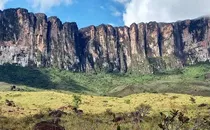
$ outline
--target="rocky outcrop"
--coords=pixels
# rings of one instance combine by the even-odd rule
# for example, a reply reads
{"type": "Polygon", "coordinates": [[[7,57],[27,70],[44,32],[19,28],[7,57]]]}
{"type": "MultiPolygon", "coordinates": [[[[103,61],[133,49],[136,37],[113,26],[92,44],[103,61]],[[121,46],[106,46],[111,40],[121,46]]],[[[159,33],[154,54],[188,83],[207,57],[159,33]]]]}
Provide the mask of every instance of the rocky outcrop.
{"type": "Polygon", "coordinates": [[[129,27],[113,27],[110,25],[90,26],[79,30],[76,23],[63,23],[56,17],[48,17],[44,14],[36,14],[30,13],[25,9],[17,8],[19,9],[7,9],[3,11],[0,11],[0,64],[8,63],[13,64],[18,64],[24,66],[47,67],[55,67],[61,69],[74,71],[97,72],[103,71],[110,72],[152,73],[154,72],[183,67],[184,65],[195,64],[199,62],[209,61],[210,57],[209,55],[210,49],[209,45],[210,37],[210,17],[204,17],[192,20],[186,20],[173,23],[158,23],[156,22],[133,24],[129,27]]]}
{"type": "Polygon", "coordinates": [[[46,14],[36,14],[30,13],[25,9],[8,9],[0,12],[0,46],[0,64],[7,63],[12,63],[19,64],[23,66],[51,67],[57,67],[61,69],[74,70],[78,69],[79,60],[77,52],[79,47],[76,45],[78,42],[78,29],[76,23],[66,23],[62,24],[62,23],[57,17],[53,17],[47,18],[46,14]]]}

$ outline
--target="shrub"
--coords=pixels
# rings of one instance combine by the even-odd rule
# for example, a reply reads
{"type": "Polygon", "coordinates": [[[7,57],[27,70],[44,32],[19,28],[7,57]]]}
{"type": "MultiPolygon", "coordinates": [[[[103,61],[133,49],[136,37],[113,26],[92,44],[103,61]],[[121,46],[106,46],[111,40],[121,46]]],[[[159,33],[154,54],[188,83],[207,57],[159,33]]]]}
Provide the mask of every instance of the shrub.
{"type": "Polygon", "coordinates": [[[111,109],[106,109],[105,114],[106,115],[113,115],[114,114],[111,109]]]}
{"type": "Polygon", "coordinates": [[[172,100],[174,100],[180,97],[177,96],[173,96],[169,98],[172,100]]]}
{"type": "Polygon", "coordinates": [[[143,118],[147,116],[147,114],[148,116],[151,110],[151,106],[146,104],[140,104],[139,106],[135,108],[136,112],[140,113],[139,114],[140,118],[143,118]]]}
{"type": "Polygon", "coordinates": [[[78,108],[81,103],[82,103],[81,96],[77,95],[73,95],[73,103],[76,108],[78,108]]]}
{"type": "Polygon", "coordinates": [[[180,112],[177,110],[172,110],[169,115],[163,114],[165,113],[160,112],[161,118],[161,123],[157,125],[163,130],[171,130],[169,129],[174,128],[178,130],[185,129],[187,129],[186,125],[188,124],[190,119],[181,112],[180,112]]]}
{"type": "Polygon", "coordinates": [[[193,104],[196,103],[196,99],[192,97],[190,97],[190,100],[193,104]]]}
{"type": "Polygon", "coordinates": [[[124,102],[127,104],[130,104],[130,100],[128,99],[127,98],[124,102]]]}

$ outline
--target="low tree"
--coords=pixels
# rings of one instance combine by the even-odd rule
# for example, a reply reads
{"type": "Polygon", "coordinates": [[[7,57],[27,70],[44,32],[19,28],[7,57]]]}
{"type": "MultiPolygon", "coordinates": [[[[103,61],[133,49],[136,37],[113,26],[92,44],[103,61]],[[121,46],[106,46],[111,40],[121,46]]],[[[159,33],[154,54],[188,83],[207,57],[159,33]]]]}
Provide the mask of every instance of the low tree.
{"type": "Polygon", "coordinates": [[[132,115],[133,120],[132,120],[135,125],[134,127],[136,127],[133,129],[137,129],[140,130],[141,129],[139,124],[144,121],[145,117],[147,117],[149,114],[151,110],[151,106],[149,105],[143,104],[141,104],[137,107],[136,107],[134,112],[131,112],[131,117],[132,115]]]}

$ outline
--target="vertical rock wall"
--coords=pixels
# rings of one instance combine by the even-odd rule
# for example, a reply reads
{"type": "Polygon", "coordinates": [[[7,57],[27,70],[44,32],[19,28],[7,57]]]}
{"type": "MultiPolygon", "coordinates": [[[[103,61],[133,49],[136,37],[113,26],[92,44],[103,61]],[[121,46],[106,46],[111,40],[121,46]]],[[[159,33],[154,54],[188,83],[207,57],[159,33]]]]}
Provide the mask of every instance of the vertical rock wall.
{"type": "Polygon", "coordinates": [[[133,24],[129,27],[113,27],[110,25],[91,26],[78,30],[77,24],[67,22],[63,24],[57,17],[48,17],[44,14],[36,14],[30,13],[25,9],[17,8],[19,9],[7,9],[3,11],[0,11],[0,64],[8,63],[13,64],[18,64],[23,66],[52,67],[74,71],[97,72],[103,71],[108,72],[151,73],[168,69],[180,68],[185,65],[194,64],[198,62],[204,62],[210,59],[209,54],[210,50],[209,46],[210,34],[210,20],[208,17],[204,17],[192,20],[186,20],[173,23],[158,23],[156,22],[133,24]]]}

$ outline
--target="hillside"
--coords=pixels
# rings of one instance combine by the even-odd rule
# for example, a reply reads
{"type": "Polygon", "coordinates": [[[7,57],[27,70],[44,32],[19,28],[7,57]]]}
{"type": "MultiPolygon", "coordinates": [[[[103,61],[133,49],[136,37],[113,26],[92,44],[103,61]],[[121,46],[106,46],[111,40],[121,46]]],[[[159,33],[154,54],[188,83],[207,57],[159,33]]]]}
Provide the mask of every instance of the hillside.
{"type": "Polygon", "coordinates": [[[53,125],[52,121],[58,118],[51,115],[52,112],[66,113],[57,119],[62,120],[58,124],[68,130],[90,130],[88,129],[111,130],[119,128],[123,130],[131,129],[156,130],[162,130],[159,125],[167,119],[171,119],[169,127],[176,127],[180,130],[192,129],[199,130],[208,130],[210,121],[209,115],[210,99],[210,91],[209,80],[210,67],[209,63],[201,63],[193,66],[187,66],[181,69],[176,69],[169,71],[163,71],[160,73],[141,75],[143,74],[107,73],[100,73],[96,74],[86,73],[79,73],[51,68],[22,67],[17,65],[3,64],[0,68],[0,128],[4,129],[19,130],[27,129],[32,130],[37,123],[46,121],[53,125]],[[79,102],[78,109],[83,113],[79,113],[73,109],[77,101],[79,102]],[[11,91],[9,87],[16,84],[17,91],[11,91]],[[164,117],[159,114],[164,112],[164,117]],[[142,113],[136,115],[133,113],[142,113]],[[183,122],[183,125],[178,125],[183,122]],[[173,121],[171,118],[174,117],[173,121]],[[120,119],[120,121],[115,120],[120,119]]]}
{"type": "Polygon", "coordinates": [[[13,65],[5,64],[7,65],[0,66],[0,82],[4,82],[9,83],[8,85],[4,84],[1,85],[0,90],[9,91],[10,89],[10,85],[15,84],[19,87],[23,87],[25,91],[40,91],[44,89],[50,90],[52,89],[57,91],[68,92],[81,93],[86,94],[108,96],[125,96],[136,93],[179,93],[195,95],[200,96],[210,96],[210,86],[209,84],[210,80],[208,76],[208,72],[210,72],[210,67],[209,63],[200,64],[186,67],[182,69],[177,69],[160,73],[143,75],[139,74],[123,74],[103,73],[95,74],[81,73],[77,73],[51,68],[38,68],[24,67],[13,65]]]}

